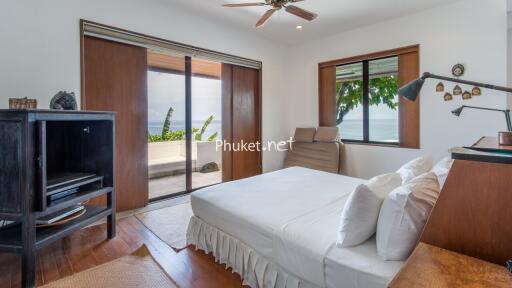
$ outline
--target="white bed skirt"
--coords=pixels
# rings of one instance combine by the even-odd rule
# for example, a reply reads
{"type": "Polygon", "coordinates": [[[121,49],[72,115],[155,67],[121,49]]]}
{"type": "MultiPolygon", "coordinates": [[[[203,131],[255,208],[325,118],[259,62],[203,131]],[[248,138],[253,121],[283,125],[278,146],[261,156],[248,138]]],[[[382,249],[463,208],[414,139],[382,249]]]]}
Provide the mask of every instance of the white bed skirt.
{"type": "Polygon", "coordinates": [[[254,288],[264,287],[287,288],[320,288],[286,272],[280,267],[264,258],[251,248],[235,238],[193,216],[190,221],[187,232],[187,244],[195,246],[197,250],[202,250],[206,253],[212,253],[217,262],[224,264],[240,275],[243,281],[243,285],[247,285],[254,288]]]}

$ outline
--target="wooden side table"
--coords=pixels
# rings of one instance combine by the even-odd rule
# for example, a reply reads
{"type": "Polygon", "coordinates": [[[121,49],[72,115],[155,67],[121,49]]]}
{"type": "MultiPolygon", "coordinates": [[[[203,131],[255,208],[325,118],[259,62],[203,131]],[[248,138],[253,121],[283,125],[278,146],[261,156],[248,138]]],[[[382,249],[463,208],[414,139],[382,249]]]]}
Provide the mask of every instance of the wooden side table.
{"type": "Polygon", "coordinates": [[[445,287],[449,288],[458,287],[512,287],[512,274],[505,267],[447,250],[433,246],[420,242],[408,260],[399,272],[389,284],[390,288],[431,287],[441,288],[445,287]]]}

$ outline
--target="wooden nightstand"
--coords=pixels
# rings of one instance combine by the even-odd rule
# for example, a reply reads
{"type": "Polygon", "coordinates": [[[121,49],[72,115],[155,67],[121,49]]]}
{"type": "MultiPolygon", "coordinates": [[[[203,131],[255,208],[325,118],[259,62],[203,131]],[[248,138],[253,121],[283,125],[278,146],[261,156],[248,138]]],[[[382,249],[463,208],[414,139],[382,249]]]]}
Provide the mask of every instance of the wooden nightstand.
{"type": "Polygon", "coordinates": [[[512,274],[504,267],[488,262],[464,255],[443,249],[420,242],[410,257],[402,268],[389,285],[390,288],[431,287],[447,288],[460,287],[512,287],[512,274]]]}

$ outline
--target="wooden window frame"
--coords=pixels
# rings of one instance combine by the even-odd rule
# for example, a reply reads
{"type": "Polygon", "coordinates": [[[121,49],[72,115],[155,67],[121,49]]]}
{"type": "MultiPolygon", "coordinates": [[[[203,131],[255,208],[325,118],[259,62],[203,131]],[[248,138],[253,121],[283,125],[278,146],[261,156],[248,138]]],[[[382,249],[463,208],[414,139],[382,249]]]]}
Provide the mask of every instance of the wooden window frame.
{"type": "MultiPolygon", "coordinates": [[[[318,63],[319,87],[319,126],[336,126],[336,67],[342,65],[375,60],[392,57],[398,57],[399,66],[398,77],[399,86],[402,86],[419,77],[420,72],[419,59],[420,45],[414,45],[405,47],[341,59],[318,63]],[[402,68],[407,64],[407,69],[402,68]]],[[[399,97],[399,139],[398,143],[387,143],[371,141],[366,136],[364,141],[352,140],[343,140],[347,143],[380,146],[420,149],[420,111],[419,107],[420,103],[419,98],[413,102],[399,97]]],[[[370,130],[366,129],[367,133],[370,130]]]]}

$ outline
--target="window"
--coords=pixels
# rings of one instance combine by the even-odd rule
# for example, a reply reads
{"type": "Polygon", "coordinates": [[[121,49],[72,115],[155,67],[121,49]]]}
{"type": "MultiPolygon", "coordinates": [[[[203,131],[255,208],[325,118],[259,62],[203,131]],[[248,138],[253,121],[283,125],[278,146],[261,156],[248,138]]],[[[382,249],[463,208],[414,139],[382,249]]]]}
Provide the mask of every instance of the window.
{"type": "Polygon", "coordinates": [[[412,102],[398,97],[398,88],[403,85],[419,77],[419,46],[408,47],[326,62],[319,64],[319,106],[320,126],[338,126],[343,142],[353,143],[390,145],[413,148],[419,148],[419,101],[412,102]]]}
{"type": "Polygon", "coordinates": [[[357,63],[340,65],[336,66],[336,123],[339,128],[341,137],[346,141],[379,142],[391,144],[399,142],[398,101],[398,56],[374,60],[365,60],[357,63]]]}

